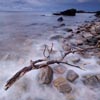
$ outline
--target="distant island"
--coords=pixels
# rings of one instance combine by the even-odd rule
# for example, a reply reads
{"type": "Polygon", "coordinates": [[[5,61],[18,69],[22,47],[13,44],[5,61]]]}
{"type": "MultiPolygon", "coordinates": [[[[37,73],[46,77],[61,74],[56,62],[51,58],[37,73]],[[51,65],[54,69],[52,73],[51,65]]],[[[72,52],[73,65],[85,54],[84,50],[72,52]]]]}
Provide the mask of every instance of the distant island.
{"type": "Polygon", "coordinates": [[[73,9],[69,9],[59,12],[53,13],[53,15],[57,15],[70,16],[75,16],[77,12],[78,13],[97,13],[94,15],[99,16],[100,16],[100,11],[97,11],[93,12],[95,11],[88,12],[90,11],[79,10],[72,8],[73,9]]]}

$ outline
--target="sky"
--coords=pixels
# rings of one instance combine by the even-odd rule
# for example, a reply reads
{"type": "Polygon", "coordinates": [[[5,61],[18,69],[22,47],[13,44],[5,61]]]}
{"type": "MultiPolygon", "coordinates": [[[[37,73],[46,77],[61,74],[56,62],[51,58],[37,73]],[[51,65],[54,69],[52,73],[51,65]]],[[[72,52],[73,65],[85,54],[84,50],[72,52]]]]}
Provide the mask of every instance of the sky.
{"type": "Polygon", "coordinates": [[[0,11],[61,11],[71,8],[75,8],[79,10],[94,11],[100,10],[100,0],[0,0],[0,11]]]}

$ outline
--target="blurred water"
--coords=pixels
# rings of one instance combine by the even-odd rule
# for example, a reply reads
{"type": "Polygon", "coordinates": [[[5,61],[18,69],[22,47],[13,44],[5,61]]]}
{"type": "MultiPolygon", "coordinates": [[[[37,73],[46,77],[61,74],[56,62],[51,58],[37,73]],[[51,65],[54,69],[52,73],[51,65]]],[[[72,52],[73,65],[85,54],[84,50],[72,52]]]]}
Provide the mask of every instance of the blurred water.
{"type": "MultiPolygon", "coordinates": [[[[50,36],[54,35],[59,34],[63,35],[63,33],[66,34],[68,33],[63,31],[63,27],[59,27],[59,25],[63,23],[65,24],[64,28],[71,28],[75,29],[78,25],[80,25],[84,23],[84,21],[88,21],[94,18],[92,14],[77,14],[77,16],[73,17],[64,17],[64,22],[58,22],[57,20],[58,16],[54,16],[50,14],[45,15],[35,14],[32,12],[0,12],[0,100],[65,100],[64,96],[54,89],[50,87],[48,87],[40,88],[36,80],[36,76],[38,73],[38,71],[34,71],[27,74],[12,87],[7,92],[3,89],[6,82],[12,75],[20,69],[27,65],[29,65],[29,61],[32,59],[37,59],[43,57],[42,53],[44,44],[49,44],[50,46],[52,42],[54,42],[54,48],[59,51],[61,48],[60,49],[60,44],[58,41],[49,41],[50,36]]],[[[79,95],[84,98],[84,93],[82,94],[79,95]]],[[[56,57],[60,56],[58,52],[56,57]]],[[[76,100],[84,100],[79,98],[76,100]]],[[[78,88],[79,88],[84,86],[78,86],[78,88]]],[[[84,92],[84,88],[82,91],[84,92]]],[[[79,71],[78,71],[79,73],[81,72],[79,71]]],[[[89,99],[84,99],[87,100],[89,99]]]]}

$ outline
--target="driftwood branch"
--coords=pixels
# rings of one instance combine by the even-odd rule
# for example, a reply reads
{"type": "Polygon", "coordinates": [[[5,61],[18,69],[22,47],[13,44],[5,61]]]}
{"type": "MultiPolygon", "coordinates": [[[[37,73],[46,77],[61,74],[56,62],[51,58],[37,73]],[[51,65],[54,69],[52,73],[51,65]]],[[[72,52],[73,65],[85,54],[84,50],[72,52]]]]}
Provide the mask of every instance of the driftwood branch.
{"type": "Polygon", "coordinates": [[[45,61],[41,59],[42,60],[32,61],[31,62],[30,66],[26,67],[25,67],[18,72],[9,80],[8,81],[5,86],[5,90],[6,90],[12,86],[15,82],[28,72],[35,69],[39,69],[53,64],[66,64],[73,67],[79,68],[82,69],[78,66],[77,66],[70,64],[66,62],[63,62],[55,60],[47,61],[41,64],[37,64],[40,62],[45,61]]]}

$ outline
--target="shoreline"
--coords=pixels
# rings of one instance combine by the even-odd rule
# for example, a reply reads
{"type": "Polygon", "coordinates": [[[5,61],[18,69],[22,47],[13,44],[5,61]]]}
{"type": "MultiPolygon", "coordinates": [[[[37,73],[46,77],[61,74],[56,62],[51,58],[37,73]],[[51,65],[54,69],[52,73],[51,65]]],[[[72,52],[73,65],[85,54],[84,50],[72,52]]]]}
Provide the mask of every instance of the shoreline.
{"type": "MultiPolygon", "coordinates": [[[[40,93],[43,91],[48,94],[45,96],[39,95],[40,97],[40,99],[43,98],[42,100],[46,100],[44,99],[51,94],[52,100],[55,100],[55,98],[59,99],[58,97],[63,98],[63,100],[77,100],[75,99],[82,100],[90,100],[88,99],[95,100],[99,100],[99,95],[100,95],[99,91],[100,87],[98,84],[100,84],[100,67],[99,69],[100,63],[100,55],[99,50],[100,52],[99,43],[98,45],[99,39],[100,39],[99,34],[95,29],[96,26],[100,26],[100,18],[97,18],[97,19],[87,22],[86,22],[78,27],[74,30],[70,32],[66,32],[69,34],[65,34],[64,37],[61,38],[57,37],[62,40],[60,41],[54,40],[57,44],[54,45],[54,56],[57,55],[57,57],[61,57],[57,54],[61,53],[57,47],[57,46],[61,48],[61,49],[64,53],[69,51],[70,50],[78,50],[85,49],[85,48],[98,46],[98,49],[90,49],[86,51],[82,52],[70,53],[69,55],[65,56],[67,57],[63,60],[71,64],[77,65],[81,67],[82,69],[86,69],[85,70],[81,70],[67,65],[55,65],[51,67],[53,69],[54,73],[54,78],[51,83],[50,85],[43,85],[43,87],[39,85],[36,81],[33,76],[35,75],[35,79],[37,76],[39,71],[42,72],[42,70],[37,71],[33,71],[33,74],[31,74],[32,72],[25,76],[25,77],[12,87],[8,94],[9,95],[10,95],[14,92],[16,95],[20,97],[22,95],[22,99],[25,94],[25,92],[27,92],[31,94],[26,94],[28,99],[29,98],[32,100],[33,98],[33,91],[36,91],[36,93],[40,93]],[[76,73],[75,79],[72,80],[72,75],[70,78],[66,79],[66,74],[71,70],[72,70],[76,73]],[[22,94],[18,94],[19,91],[24,93],[22,94]],[[59,87],[59,85],[63,85],[64,86],[59,87]],[[49,89],[51,93],[48,93],[49,89]],[[13,90],[17,89],[16,92],[13,90]],[[57,53],[57,49],[58,51],[60,53],[57,53]],[[68,85],[66,82],[67,79],[68,85]],[[67,93],[66,90],[66,89],[68,89],[67,93]],[[62,93],[60,92],[64,92],[64,94],[62,93]],[[55,97],[54,99],[53,97],[54,95],[55,97]],[[94,83],[98,82],[97,83],[97,84],[94,83]],[[81,93],[80,91],[81,88],[81,93]],[[97,91],[99,92],[94,92],[97,91]],[[64,85],[63,84],[64,81],[64,85]],[[67,84],[67,88],[66,86],[67,84]]],[[[45,43],[51,46],[50,43],[54,42],[51,40],[52,41],[47,40],[47,42],[43,41],[41,42],[44,42],[37,45],[39,46],[35,46],[35,51],[38,50],[42,50],[36,53],[38,53],[39,54],[34,54],[33,48],[28,56],[30,56],[27,60],[38,55],[35,59],[41,57],[42,57],[40,53],[42,53],[43,47],[43,46],[45,43]]],[[[23,59],[17,63],[12,61],[13,63],[11,66],[12,70],[13,71],[18,70],[19,70],[20,66],[22,69],[22,65],[29,64],[29,61],[23,61],[23,59]],[[20,65],[18,68],[17,66],[20,64],[20,65]],[[16,68],[14,68],[15,65],[16,68]]],[[[7,77],[6,79],[6,75],[3,77],[5,77],[4,81],[5,80],[9,77],[8,76],[11,76],[13,72],[9,73],[6,72],[11,71],[10,68],[8,71],[7,69],[4,73],[7,73],[7,75],[7,77]]],[[[35,98],[36,96],[39,98],[37,94],[34,94],[35,98]]],[[[8,97],[3,97],[6,100],[7,98],[8,97]]],[[[30,43],[33,41],[27,41],[30,43]]],[[[7,64],[4,61],[5,65],[7,64]]],[[[52,56],[51,60],[53,58],[52,56]]],[[[10,66],[9,64],[8,67],[10,66]]],[[[5,81],[4,82],[2,83],[5,83],[5,81]]],[[[2,98],[0,99],[3,100],[2,98]]],[[[34,99],[37,100],[39,99],[34,99]]],[[[73,75],[73,71],[72,74],[73,75]]]]}

